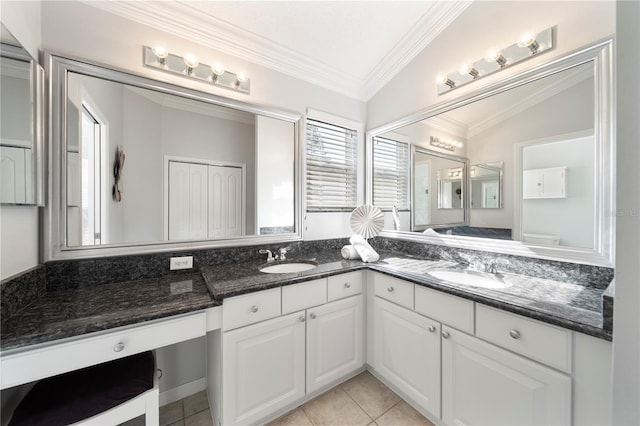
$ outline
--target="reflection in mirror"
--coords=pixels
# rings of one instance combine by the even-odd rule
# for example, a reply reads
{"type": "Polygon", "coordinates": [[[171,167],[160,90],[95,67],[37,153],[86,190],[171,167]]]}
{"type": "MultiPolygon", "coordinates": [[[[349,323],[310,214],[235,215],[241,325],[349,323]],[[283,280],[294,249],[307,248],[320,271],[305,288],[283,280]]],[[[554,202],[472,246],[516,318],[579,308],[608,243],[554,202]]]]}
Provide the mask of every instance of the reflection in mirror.
{"type": "MultiPolygon", "coordinates": [[[[598,262],[610,262],[612,254],[612,222],[609,211],[613,208],[611,123],[607,112],[610,105],[610,80],[608,64],[611,44],[607,41],[510,80],[436,107],[370,132],[369,139],[392,134],[400,135],[416,149],[412,165],[412,230],[421,231],[430,223],[437,232],[469,237],[510,239],[521,241],[527,245],[505,245],[505,250],[521,253],[541,252],[598,262]],[[433,137],[461,142],[450,149],[473,165],[468,176],[469,198],[462,187],[462,203],[455,204],[454,166],[435,168],[419,151],[433,137]],[[453,217],[443,220],[433,220],[433,198],[425,196],[430,189],[428,175],[435,176],[439,170],[438,211],[455,211],[455,207],[463,207],[468,216],[453,217]]],[[[462,240],[453,240],[446,244],[468,244],[462,240]]],[[[497,243],[473,243],[486,244],[494,249],[497,243]]],[[[435,146],[434,151],[443,152],[442,148],[435,146]]],[[[398,232],[386,235],[403,236],[398,232]]],[[[405,234],[408,239],[418,238],[405,234]]]]}
{"type": "Polygon", "coordinates": [[[465,201],[464,180],[466,165],[465,159],[436,152],[414,146],[413,165],[413,201],[412,216],[413,220],[412,227],[413,231],[421,231],[431,227],[436,227],[440,225],[459,224],[464,224],[465,218],[464,205],[465,201]]]}
{"type": "Polygon", "coordinates": [[[489,209],[502,207],[502,174],[503,162],[495,162],[493,163],[485,163],[472,165],[470,168],[470,209],[489,209]]]}
{"type": "Polygon", "coordinates": [[[81,74],[70,72],[68,76],[67,136],[67,246],[137,243],[164,240],[199,240],[293,232],[294,124],[259,116],[255,114],[81,74]],[[269,169],[259,167],[256,163],[269,164],[269,169]]]}
{"type": "Polygon", "coordinates": [[[4,25],[0,24],[1,32],[0,59],[0,116],[0,196],[0,204],[41,204],[42,177],[41,160],[38,152],[41,127],[38,121],[41,117],[42,96],[41,91],[42,71],[39,65],[9,32],[4,25]]]}

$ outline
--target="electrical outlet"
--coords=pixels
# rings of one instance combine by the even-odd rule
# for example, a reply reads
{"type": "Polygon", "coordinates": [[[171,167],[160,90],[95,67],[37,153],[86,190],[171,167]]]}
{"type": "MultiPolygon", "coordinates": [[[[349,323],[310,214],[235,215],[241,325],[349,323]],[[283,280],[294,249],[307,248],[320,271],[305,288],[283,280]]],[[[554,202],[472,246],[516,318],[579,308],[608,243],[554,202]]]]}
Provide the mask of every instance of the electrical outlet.
{"type": "Polygon", "coordinates": [[[170,260],[170,270],[190,269],[193,268],[193,256],[183,256],[181,257],[172,257],[170,260]]]}

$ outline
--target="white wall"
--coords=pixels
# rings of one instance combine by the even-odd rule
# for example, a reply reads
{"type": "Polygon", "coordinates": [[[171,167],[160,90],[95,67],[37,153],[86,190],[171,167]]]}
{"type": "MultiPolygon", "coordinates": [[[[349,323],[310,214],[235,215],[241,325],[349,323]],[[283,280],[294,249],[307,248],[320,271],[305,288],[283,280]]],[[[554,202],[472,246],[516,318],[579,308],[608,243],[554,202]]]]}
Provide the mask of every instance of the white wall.
{"type": "Polygon", "coordinates": [[[617,64],[616,68],[617,88],[617,187],[616,244],[616,289],[614,309],[613,361],[614,365],[613,390],[613,425],[640,425],[640,261],[640,180],[640,121],[640,84],[638,80],[638,69],[640,69],[640,51],[637,46],[640,39],[640,3],[636,1],[618,1],[617,6],[617,64]]]}
{"type": "MultiPolygon", "coordinates": [[[[39,227],[38,223],[39,209],[35,207],[0,206],[0,280],[12,276],[37,265],[39,260],[39,227]]],[[[40,2],[2,1],[0,5],[0,19],[7,28],[34,58],[38,58],[39,49],[42,43],[41,36],[41,7],[40,2]]]]}

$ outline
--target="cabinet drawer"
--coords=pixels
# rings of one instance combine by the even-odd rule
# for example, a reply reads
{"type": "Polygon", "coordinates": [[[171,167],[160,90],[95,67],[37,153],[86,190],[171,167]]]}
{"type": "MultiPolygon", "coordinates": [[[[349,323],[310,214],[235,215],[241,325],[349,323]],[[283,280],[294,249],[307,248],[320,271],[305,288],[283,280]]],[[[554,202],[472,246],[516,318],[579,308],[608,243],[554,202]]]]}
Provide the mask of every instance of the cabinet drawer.
{"type": "Polygon", "coordinates": [[[414,292],[414,284],[409,282],[381,274],[376,274],[374,280],[375,294],[377,296],[410,309],[413,309],[414,301],[413,302],[414,292]]]}
{"type": "Polygon", "coordinates": [[[167,320],[159,320],[142,326],[126,327],[84,338],[71,340],[66,342],[1,357],[1,388],[6,388],[112,360],[206,335],[206,314],[202,312],[167,320]]]}
{"type": "Polygon", "coordinates": [[[235,297],[229,299],[225,299],[223,303],[223,317],[222,326],[223,330],[228,330],[272,318],[280,315],[281,311],[281,288],[272,289],[235,297]]]}
{"type": "Polygon", "coordinates": [[[421,314],[460,330],[468,333],[473,334],[474,330],[474,302],[444,293],[439,291],[415,285],[415,311],[421,314]]]}
{"type": "Polygon", "coordinates": [[[325,278],[287,286],[282,288],[282,306],[283,314],[286,314],[306,309],[310,307],[317,306],[326,303],[327,299],[327,280],[325,278]]]}
{"type": "Polygon", "coordinates": [[[363,274],[360,270],[356,272],[354,272],[328,277],[328,301],[340,299],[362,293],[363,278],[363,274]]]}
{"type": "Polygon", "coordinates": [[[570,331],[517,315],[491,308],[477,303],[476,310],[476,333],[478,337],[543,363],[566,372],[571,372],[572,344],[570,331]]]}

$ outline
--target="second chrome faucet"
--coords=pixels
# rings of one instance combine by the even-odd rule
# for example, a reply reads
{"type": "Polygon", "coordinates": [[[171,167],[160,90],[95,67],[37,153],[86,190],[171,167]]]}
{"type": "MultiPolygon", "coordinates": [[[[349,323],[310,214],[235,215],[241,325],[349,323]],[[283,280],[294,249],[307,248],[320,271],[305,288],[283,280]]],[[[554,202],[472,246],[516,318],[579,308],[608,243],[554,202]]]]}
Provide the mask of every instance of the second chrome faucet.
{"type": "Polygon", "coordinates": [[[267,261],[268,263],[273,262],[277,260],[286,260],[286,254],[289,250],[286,248],[280,248],[275,256],[272,254],[271,250],[264,249],[260,249],[259,252],[261,254],[267,254],[267,261]]]}

